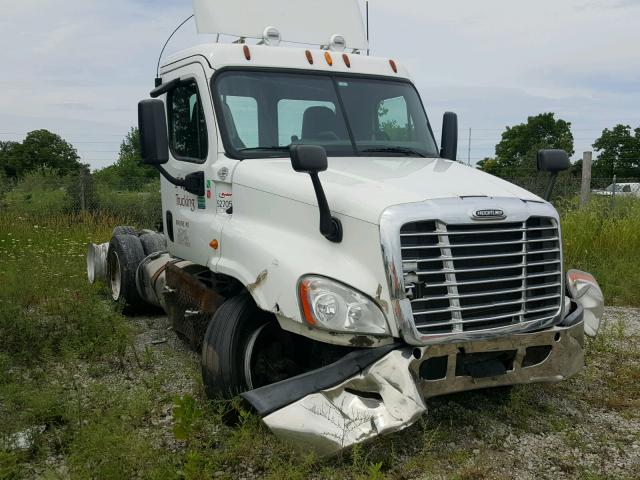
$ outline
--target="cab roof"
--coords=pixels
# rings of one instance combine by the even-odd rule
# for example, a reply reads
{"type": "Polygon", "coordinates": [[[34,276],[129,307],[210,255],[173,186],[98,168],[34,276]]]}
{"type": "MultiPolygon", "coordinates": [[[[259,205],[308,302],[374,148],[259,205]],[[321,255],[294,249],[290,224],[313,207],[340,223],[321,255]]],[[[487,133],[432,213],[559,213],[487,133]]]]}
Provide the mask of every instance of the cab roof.
{"type": "Polygon", "coordinates": [[[409,79],[409,74],[404,66],[388,58],[373,57],[355,53],[324,50],[316,48],[308,48],[243,44],[237,43],[231,44],[214,43],[195,46],[177,53],[166,59],[161,69],[161,74],[168,73],[188,61],[199,60],[213,71],[227,67],[246,67],[296,69],[375,75],[409,79]]]}

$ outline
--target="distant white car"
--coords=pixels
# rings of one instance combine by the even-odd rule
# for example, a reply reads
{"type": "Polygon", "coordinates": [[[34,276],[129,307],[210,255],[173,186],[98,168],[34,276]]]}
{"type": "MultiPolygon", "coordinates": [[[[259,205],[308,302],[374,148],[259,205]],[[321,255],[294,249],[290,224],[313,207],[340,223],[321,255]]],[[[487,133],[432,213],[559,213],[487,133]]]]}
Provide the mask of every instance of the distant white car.
{"type": "Polygon", "coordinates": [[[597,189],[592,191],[593,194],[603,196],[612,196],[614,191],[616,195],[627,196],[631,196],[640,197],[640,183],[617,183],[610,185],[604,189],[597,189]]]}

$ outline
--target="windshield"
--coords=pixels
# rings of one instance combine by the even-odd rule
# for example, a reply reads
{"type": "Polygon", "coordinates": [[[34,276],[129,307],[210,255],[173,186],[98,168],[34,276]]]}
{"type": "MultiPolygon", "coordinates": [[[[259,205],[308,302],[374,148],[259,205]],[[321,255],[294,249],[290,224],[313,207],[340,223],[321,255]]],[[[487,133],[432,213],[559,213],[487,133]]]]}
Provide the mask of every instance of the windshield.
{"type": "Polygon", "coordinates": [[[406,81],[336,75],[235,70],[221,73],[214,77],[214,93],[217,112],[226,152],[236,158],[287,157],[290,144],[310,144],[323,146],[329,156],[412,156],[435,157],[439,156],[421,101],[413,85],[406,81]]]}

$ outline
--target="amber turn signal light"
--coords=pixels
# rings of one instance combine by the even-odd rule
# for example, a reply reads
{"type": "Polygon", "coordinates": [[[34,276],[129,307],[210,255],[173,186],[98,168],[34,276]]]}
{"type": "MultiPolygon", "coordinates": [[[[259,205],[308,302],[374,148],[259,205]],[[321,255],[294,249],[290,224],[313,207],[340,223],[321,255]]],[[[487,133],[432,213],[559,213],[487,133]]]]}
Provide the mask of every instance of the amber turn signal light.
{"type": "Polygon", "coordinates": [[[316,325],[316,321],[313,316],[309,298],[309,283],[308,279],[307,281],[302,281],[299,286],[299,292],[302,305],[303,309],[304,316],[307,323],[312,326],[316,325]]]}

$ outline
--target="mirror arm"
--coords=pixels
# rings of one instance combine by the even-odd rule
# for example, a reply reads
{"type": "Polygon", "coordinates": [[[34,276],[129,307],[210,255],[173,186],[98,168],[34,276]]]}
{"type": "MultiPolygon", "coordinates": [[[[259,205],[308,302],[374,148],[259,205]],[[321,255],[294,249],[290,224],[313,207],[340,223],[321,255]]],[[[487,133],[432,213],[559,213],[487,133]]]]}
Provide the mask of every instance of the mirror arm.
{"type": "Polygon", "coordinates": [[[197,172],[187,175],[187,179],[179,179],[170,175],[162,165],[154,165],[157,169],[166,180],[173,185],[184,188],[189,193],[199,196],[205,196],[204,181],[204,172],[197,172]]]}
{"type": "Polygon", "coordinates": [[[550,201],[553,190],[555,186],[556,181],[558,174],[558,172],[552,172],[550,176],[549,182],[545,194],[544,198],[546,201],[550,201]]]}
{"type": "Polygon", "coordinates": [[[177,78],[165,83],[161,84],[150,92],[150,97],[154,99],[168,92],[179,85],[181,82],[181,78],[177,78]]]}
{"type": "Polygon", "coordinates": [[[170,183],[175,186],[181,187],[185,187],[187,182],[183,179],[179,179],[174,177],[167,172],[162,165],[155,165],[156,168],[165,179],[170,183]]]}
{"type": "Polygon", "coordinates": [[[326,196],[319,178],[318,173],[314,172],[310,172],[309,174],[311,178],[317,199],[320,213],[320,232],[329,240],[335,243],[341,243],[343,236],[343,232],[342,225],[339,219],[331,216],[331,214],[326,196]]]}

